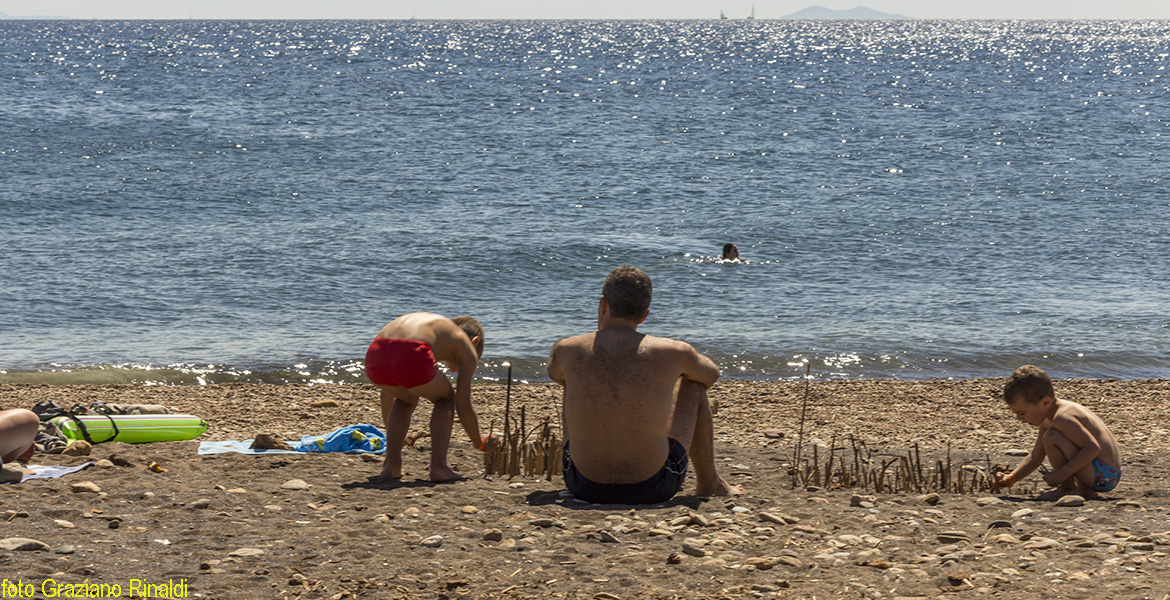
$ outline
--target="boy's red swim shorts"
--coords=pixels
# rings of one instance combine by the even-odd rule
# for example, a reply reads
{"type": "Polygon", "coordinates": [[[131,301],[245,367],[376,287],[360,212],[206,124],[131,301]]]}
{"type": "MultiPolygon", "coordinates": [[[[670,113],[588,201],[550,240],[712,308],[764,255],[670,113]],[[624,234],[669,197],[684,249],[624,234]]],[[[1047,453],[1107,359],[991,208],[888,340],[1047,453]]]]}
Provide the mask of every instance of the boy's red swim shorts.
{"type": "Polygon", "coordinates": [[[432,349],[426,342],[410,339],[377,338],[368,347],[365,359],[365,368],[367,377],[378,386],[396,386],[411,388],[427,384],[438,374],[439,370],[432,349]]]}

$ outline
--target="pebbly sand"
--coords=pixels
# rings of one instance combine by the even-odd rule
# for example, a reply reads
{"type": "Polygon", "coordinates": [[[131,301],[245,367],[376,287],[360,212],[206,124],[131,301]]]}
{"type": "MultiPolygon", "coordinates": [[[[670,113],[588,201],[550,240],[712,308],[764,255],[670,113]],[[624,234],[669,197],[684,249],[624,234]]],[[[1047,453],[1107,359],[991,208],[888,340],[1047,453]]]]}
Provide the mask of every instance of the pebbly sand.
{"type": "MultiPolygon", "coordinates": [[[[565,495],[559,478],[484,476],[482,456],[456,437],[450,464],[467,479],[439,486],[425,481],[428,438],[405,452],[407,475],[400,483],[372,482],[381,463],[341,454],[197,455],[198,441],[143,444],[101,443],[86,457],[36,455],[32,463],[73,465],[104,458],[125,466],[95,467],[63,478],[0,486],[0,538],[32,538],[49,547],[44,551],[0,550],[0,597],[46,597],[121,589],[121,597],[143,597],[144,584],[172,586],[149,591],[191,598],[587,598],[628,600],[646,598],[1004,598],[1115,598],[1170,599],[1167,441],[1170,381],[1056,381],[1058,395],[1085,404],[1105,418],[1123,447],[1123,483],[1104,499],[1070,507],[1028,500],[1036,474],[1009,491],[929,495],[929,489],[897,492],[794,485],[791,472],[805,384],[720,381],[710,395],[718,404],[716,449],[722,474],[750,492],[734,499],[680,496],[668,504],[637,508],[583,504],[565,495]],[[72,486],[87,480],[101,490],[74,492],[72,486]],[[293,479],[308,484],[302,490],[285,487],[293,479]],[[150,471],[152,461],[167,471],[150,471]]],[[[955,472],[973,476],[993,462],[1014,465],[1035,440],[1035,429],[1014,420],[998,398],[1003,379],[910,382],[856,380],[812,383],[805,416],[805,456],[862,443],[877,462],[906,455],[915,446],[927,466],[949,460],[955,472]]],[[[161,404],[205,418],[211,427],[199,440],[250,439],[262,432],[289,440],[379,418],[374,387],[228,384],[196,387],[0,385],[0,408],[27,407],[47,398],[67,406],[94,401],[161,404]],[[337,406],[311,406],[331,399],[337,406]]],[[[526,406],[528,424],[557,420],[560,389],[550,383],[513,386],[512,406],[526,406]]],[[[485,383],[473,389],[483,428],[502,419],[505,386],[485,383]]],[[[414,423],[422,428],[428,410],[423,406],[414,423]]]]}

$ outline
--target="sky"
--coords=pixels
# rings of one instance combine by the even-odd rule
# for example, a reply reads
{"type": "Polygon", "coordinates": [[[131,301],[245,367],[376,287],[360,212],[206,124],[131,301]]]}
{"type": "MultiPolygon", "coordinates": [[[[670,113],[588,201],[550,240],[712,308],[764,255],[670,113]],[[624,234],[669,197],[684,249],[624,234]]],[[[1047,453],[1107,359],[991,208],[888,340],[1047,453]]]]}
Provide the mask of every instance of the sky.
{"type": "Polygon", "coordinates": [[[0,0],[0,11],[11,16],[55,16],[92,19],[540,19],[696,19],[717,18],[721,9],[730,18],[742,18],[750,13],[754,4],[757,19],[779,18],[813,5],[845,11],[860,5],[883,12],[925,19],[1170,19],[1170,0],[982,0],[978,2],[950,2],[943,0],[697,0],[282,0],[0,0]]]}

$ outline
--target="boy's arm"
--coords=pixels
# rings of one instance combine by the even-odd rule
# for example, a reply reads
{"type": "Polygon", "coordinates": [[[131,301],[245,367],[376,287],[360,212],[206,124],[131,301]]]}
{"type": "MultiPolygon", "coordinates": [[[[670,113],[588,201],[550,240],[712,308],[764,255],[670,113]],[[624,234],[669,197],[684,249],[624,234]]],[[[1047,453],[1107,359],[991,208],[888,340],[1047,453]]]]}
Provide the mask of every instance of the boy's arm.
{"type": "MultiPolygon", "coordinates": [[[[1043,446],[1042,437],[1047,428],[1041,427],[1037,436],[1033,450],[1016,466],[1008,476],[1012,484],[1021,480],[1026,477],[1038,468],[1043,462],[1046,457],[1046,453],[1043,446]]],[[[1001,485],[1007,485],[1010,483],[1001,477],[1000,482],[1001,485]]]]}
{"type": "Polygon", "coordinates": [[[455,398],[455,406],[458,417],[475,448],[480,449],[486,448],[486,439],[481,436],[477,416],[471,401],[471,385],[476,364],[473,350],[470,364],[461,365],[458,370],[455,398]]]}
{"type": "Polygon", "coordinates": [[[1051,426],[1055,428],[1077,447],[1078,451],[1072,456],[1067,461],[1061,468],[1052,471],[1045,476],[1045,480],[1054,485],[1066,480],[1091,463],[1101,452],[1101,441],[1089,431],[1080,420],[1074,417],[1059,416],[1054,418],[1051,426]]]}

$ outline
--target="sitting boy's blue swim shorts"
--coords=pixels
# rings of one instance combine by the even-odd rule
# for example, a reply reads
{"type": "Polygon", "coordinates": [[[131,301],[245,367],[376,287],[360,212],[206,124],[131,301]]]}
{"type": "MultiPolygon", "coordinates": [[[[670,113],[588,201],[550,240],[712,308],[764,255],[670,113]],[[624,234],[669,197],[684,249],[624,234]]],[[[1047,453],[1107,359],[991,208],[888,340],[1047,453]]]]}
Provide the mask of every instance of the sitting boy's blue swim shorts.
{"type": "Polygon", "coordinates": [[[1092,489],[1098,492],[1108,492],[1114,489],[1118,485],[1121,475],[1121,471],[1108,464],[1099,458],[1095,458],[1091,464],[1094,470],[1095,476],[1095,480],[1092,489]]]}

